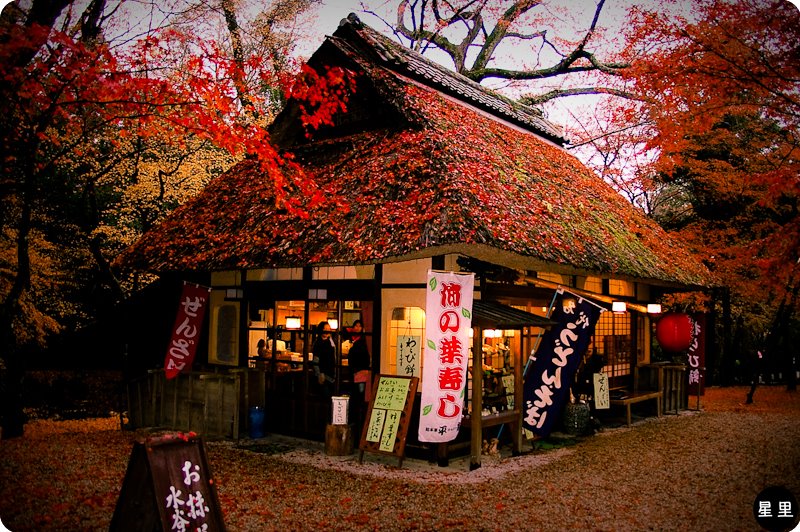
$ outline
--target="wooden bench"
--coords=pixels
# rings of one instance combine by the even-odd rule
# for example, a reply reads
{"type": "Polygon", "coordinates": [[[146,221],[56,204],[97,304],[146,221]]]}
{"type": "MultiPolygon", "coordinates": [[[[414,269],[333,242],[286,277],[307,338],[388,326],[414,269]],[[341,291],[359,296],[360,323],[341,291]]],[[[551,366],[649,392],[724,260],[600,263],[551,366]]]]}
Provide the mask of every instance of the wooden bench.
{"type": "Polygon", "coordinates": [[[610,399],[610,405],[625,406],[627,415],[626,419],[628,428],[631,426],[631,405],[648,400],[655,399],[657,403],[657,416],[661,418],[661,406],[663,393],[660,391],[635,391],[622,398],[616,399],[610,399]]]}
{"type": "Polygon", "coordinates": [[[631,405],[637,403],[653,399],[655,399],[657,404],[657,416],[661,417],[662,411],[663,389],[663,382],[657,382],[658,390],[640,390],[639,367],[634,366],[633,391],[626,393],[622,398],[611,398],[609,401],[611,405],[626,407],[626,417],[628,428],[631,424],[631,405]]]}

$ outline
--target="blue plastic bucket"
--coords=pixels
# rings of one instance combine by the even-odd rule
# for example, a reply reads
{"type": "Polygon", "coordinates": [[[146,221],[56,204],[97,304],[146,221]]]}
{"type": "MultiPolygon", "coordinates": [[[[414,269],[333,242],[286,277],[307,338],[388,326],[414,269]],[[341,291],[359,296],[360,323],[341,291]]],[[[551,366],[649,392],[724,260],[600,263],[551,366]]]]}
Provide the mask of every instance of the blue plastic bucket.
{"type": "Polygon", "coordinates": [[[261,407],[255,406],[249,409],[249,435],[251,439],[264,438],[264,411],[261,407]]]}

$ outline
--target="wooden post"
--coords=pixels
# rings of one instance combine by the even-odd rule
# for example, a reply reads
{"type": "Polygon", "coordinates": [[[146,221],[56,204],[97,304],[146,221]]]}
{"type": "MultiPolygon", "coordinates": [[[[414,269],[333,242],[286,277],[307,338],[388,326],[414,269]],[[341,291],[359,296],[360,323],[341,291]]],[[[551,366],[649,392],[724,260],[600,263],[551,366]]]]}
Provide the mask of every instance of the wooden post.
{"type": "Polygon", "coordinates": [[[512,432],[511,436],[512,440],[512,454],[516,456],[520,454],[522,450],[522,422],[523,400],[523,369],[525,361],[525,353],[529,353],[526,339],[522,330],[519,331],[523,339],[520,343],[522,352],[515,362],[514,373],[514,410],[520,413],[515,417],[516,421],[511,427],[512,432]]]}
{"type": "Polygon", "coordinates": [[[482,400],[483,378],[483,370],[482,337],[483,329],[479,327],[473,337],[472,397],[471,403],[472,407],[471,416],[471,447],[470,470],[474,470],[481,467],[482,429],[482,400]]]}
{"type": "Polygon", "coordinates": [[[351,425],[342,425],[326,424],[325,444],[324,449],[327,456],[345,456],[353,454],[354,447],[354,443],[351,425]]]}
{"type": "Polygon", "coordinates": [[[436,444],[436,455],[437,465],[440,467],[446,467],[449,465],[448,450],[448,443],[446,442],[436,444]]]}

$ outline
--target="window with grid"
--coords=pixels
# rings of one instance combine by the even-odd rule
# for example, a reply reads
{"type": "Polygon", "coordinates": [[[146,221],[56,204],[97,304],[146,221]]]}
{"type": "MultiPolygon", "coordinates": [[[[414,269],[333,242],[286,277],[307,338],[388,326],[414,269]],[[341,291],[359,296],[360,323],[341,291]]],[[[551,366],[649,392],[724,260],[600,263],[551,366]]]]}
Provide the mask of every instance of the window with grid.
{"type": "Polygon", "coordinates": [[[587,353],[587,357],[595,352],[605,358],[606,364],[603,370],[609,378],[609,387],[628,386],[633,364],[632,353],[631,318],[629,313],[603,312],[598,321],[592,343],[587,353]]]}

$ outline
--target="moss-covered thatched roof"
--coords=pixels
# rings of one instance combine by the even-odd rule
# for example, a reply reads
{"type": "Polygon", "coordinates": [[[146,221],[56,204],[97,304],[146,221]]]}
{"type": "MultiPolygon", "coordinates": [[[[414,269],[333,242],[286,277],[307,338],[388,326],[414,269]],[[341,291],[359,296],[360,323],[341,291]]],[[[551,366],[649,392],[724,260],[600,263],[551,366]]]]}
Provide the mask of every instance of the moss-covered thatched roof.
{"type": "Polygon", "coordinates": [[[475,102],[413,78],[403,63],[374,54],[375,32],[350,21],[338,30],[311,60],[312,65],[336,61],[359,73],[359,88],[353,96],[352,113],[358,120],[340,117],[341,127],[329,129],[321,138],[307,142],[292,133],[293,114],[291,105],[277,120],[274,137],[292,151],[303,171],[328,201],[311,204],[313,195],[290,187],[288,194],[295,207],[287,209],[281,199],[276,205],[273,182],[254,160],[242,162],[209,184],[199,196],[177,210],[120,257],[120,264],[151,271],[212,271],[245,268],[390,262],[448,253],[459,253],[512,268],[577,274],[612,275],[662,284],[707,285],[708,273],[699,261],[577,160],[531,127],[475,102]]]}

